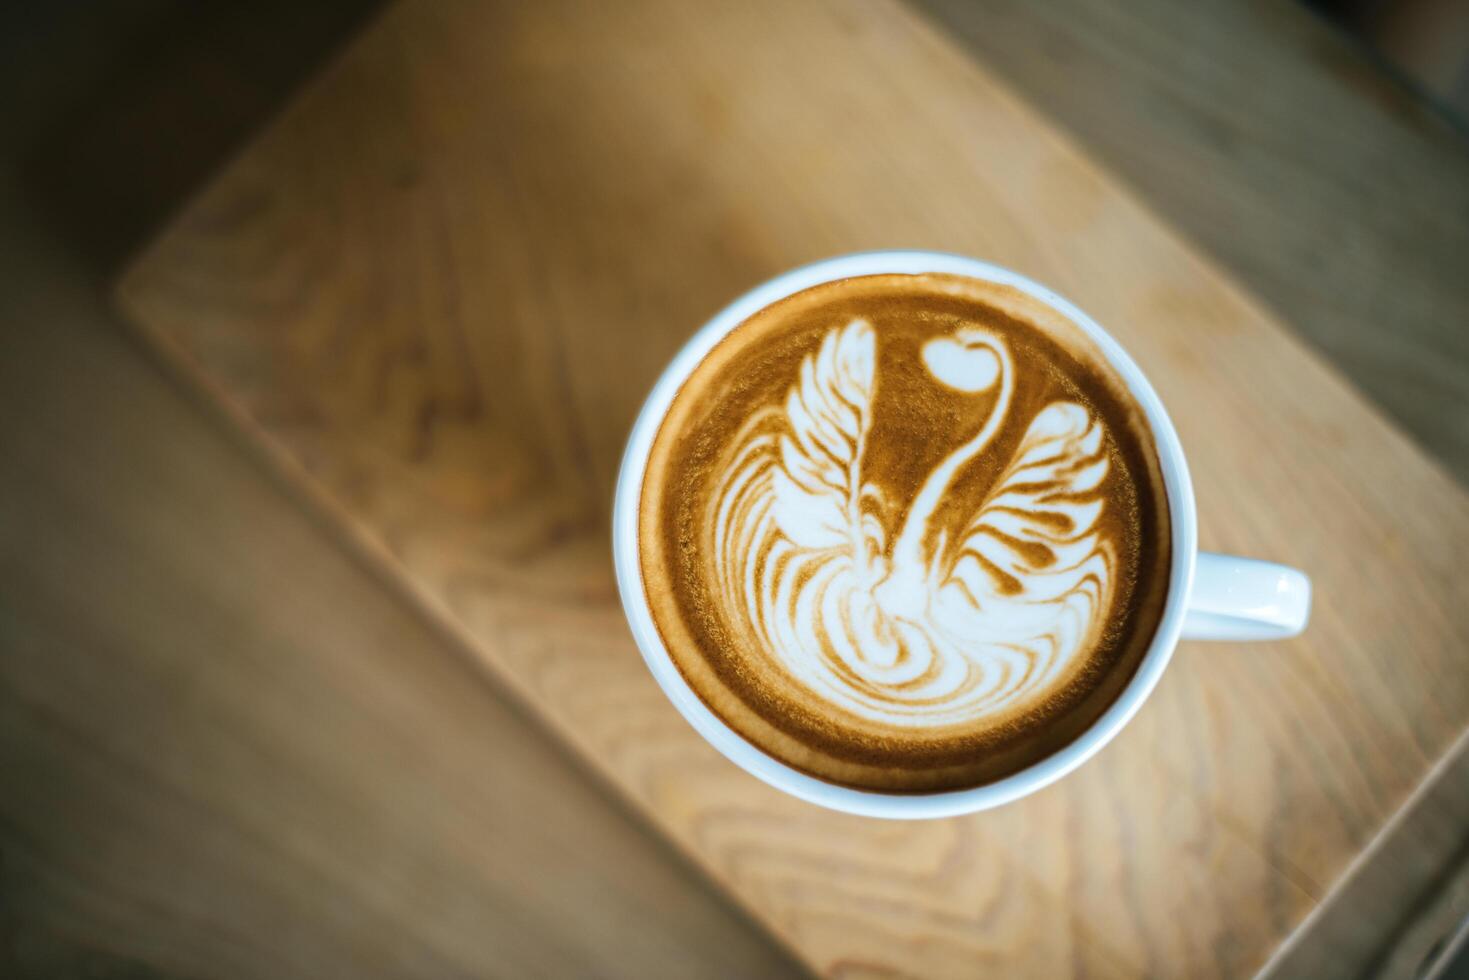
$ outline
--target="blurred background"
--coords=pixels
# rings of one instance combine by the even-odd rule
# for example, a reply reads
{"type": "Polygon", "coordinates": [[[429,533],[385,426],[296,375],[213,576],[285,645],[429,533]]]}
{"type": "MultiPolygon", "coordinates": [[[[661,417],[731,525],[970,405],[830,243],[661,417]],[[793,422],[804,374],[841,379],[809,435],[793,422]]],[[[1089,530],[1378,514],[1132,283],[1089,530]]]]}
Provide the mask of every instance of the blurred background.
{"type": "Polygon", "coordinates": [[[1453,115],[1457,125],[1462,127],[1469,116],[1469,69],[1466,65],[1466,38],[1469,34],[1469,6],[1455,0],[1310,0],[1310,6],[1340,29],[1360,39],[1372,56],[1379,59],[1384,70],[1395,74],[1453,115]]]}
{"type": "MultiPolygon", "coordinates": [[[[458,975],[780,976],[800,973],[790,955],[733,906],[361,564],[347,557],[221,420],[169,378],[117,320],[107,290],[126,260],[380,9],[362,0],[199,4],[156,0],[0,4],[0,975],[19,977],[458,975]],[[496,792],[462,792],[484,779],[484,746],[494,745],[496,792]]],[[[1469,0],[1209,0],[1199,4],[918,0],[918,6],[1289,323],[1459,482],[1469,476],[1469,0]],[[1413,173],[1437,218],[1425,220],[1417,203],[1363,217],[1363,184],[1378,168],[1413,173]],[[1343,138],[1313,147],[1292,112],[1330,123],[1343,138]],[[1252,90],[1260,52],[1268,52],[1280,89],[1252,90]],[[1326,291],[1300,270],[1331,270],[1326,291]],[[1257,100],[1258,115],[1219,110],[1257,100]],[[1391,306],[1385,297],[1407,293],[1424,301],[1391,306]]],[[[1455,862],[1364,971],[1403,976],[1467,911],[1469,876],[1455,862]]]]}

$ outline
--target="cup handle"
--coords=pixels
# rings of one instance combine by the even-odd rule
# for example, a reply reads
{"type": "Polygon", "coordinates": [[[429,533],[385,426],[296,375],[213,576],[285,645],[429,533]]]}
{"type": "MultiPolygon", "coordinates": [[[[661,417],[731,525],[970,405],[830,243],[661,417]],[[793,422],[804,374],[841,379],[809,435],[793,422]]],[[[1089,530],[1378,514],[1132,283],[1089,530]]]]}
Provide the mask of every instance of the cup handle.
{"type": "Polygon", "coordinates": [[[1182,631],[1183,639],[1231,641],[1281,639],[1297,635],[1303,631],[1309,619],[1311,584],[1309,578],[1299,570],[1269,562],[1204,552],[1197,554],[1193,584],[1187,603],[1182,631]]]}

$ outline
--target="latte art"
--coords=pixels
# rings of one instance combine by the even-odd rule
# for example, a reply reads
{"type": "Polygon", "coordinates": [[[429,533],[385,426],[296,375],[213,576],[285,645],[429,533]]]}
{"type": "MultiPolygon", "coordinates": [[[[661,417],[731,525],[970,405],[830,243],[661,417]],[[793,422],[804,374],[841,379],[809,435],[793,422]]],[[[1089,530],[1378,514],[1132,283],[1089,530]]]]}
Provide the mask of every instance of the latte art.
{"type": "Polygon", "coordinates": [[[932,471],[899,527],[888,528],[896,508],[880,487],[863,479],[861,463],[872,422],[876,338],[870,324],[856,320],[826,335],[818,352],[806,358],[783,404],[757,412],[733,443],[706,514],[718,600],[726,616],[741,622],[789,674],[830,704],[872,721],[912,727],[959,724],[1002,712],[1046,692],[1095,635],[1110,594],[1112,574],[1108,545],[1094,529],[1105,503],[1093,494],[1107,471],[1102,425],[1074,402],[1052,402],[1031,422],[1015,456],[958,541],[932,540],[927,523],[956,471],[988,448],[1011,404],[1014,368],[1003,340],[973,328],[927,342],[923,358],[937,382],[970,394],[1000,388],[983,428],[932,471]]]}
{"type": "Polygon", "coordinates": [[[814,287],[769,306],[733,330],[690,374],[664,418],[650,452],[639,509],[639,556],[650,612],[672,661],[705,704],[730,727],[768,754],[825,780],[890,792],[951,789],[995,780],[1055,751],[1090,726],[1129,681],[1162,613],[1170,554],[1166,497],[1146,421],[1111,368],[1082,330],[1026,293],[962,277],[932,274],[859,277],[814,287]]]}

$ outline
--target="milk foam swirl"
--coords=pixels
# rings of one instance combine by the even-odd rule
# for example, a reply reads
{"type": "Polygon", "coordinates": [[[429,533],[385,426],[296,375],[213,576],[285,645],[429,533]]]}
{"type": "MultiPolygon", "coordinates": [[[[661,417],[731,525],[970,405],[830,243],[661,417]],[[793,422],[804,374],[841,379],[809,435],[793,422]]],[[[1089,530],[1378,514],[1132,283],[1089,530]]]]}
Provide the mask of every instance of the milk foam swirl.
{"type": "Polygon", "coordinates": [[[877,383],[877,338],[871,325],[859,319],[826,332],[818,350],[803,360],[783,403],[767,405],[748,420],[720,460],[718,481],[703,515],[705,540],[711,542],[711,595],[729,622],[753,636],[774,664],[823,701],[869,721],[910,728],[963,724],[1022,707],[1048,694],[1095,642],[1115,585],[1113,547],[1096,529],[1105,502],[1094,493],[1108,472],[1103,423],[1073,401],[1053,401],[1036,414],[999,477],[955,540],[930,527],[935,511],[963,467],[983,455],[1011,411],[1015,384],[1013,360],[1001,337],[969,326],[925,343],[922,360],[936,383],[977,397],[993,392],[994,404],[980,430],[933,469],[908,506],[900,527],[888,527],[901,505],[862,472],[877,383]]]}

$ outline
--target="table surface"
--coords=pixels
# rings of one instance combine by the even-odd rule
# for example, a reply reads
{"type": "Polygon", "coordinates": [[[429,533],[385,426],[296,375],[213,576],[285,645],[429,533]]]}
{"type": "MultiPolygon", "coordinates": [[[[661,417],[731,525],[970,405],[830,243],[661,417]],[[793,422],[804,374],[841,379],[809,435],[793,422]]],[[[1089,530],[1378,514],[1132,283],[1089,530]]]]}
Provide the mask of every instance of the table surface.
{"type": "MultiPolygon", "coordinates": [[[[476,972],[576,969],[578,936],[631,976],[678,970],[770,975],[778,965],[740,919],[727,915],[532,732],[490,692],[455,667],[448,645],[400,610],[232,446],[227,431],[205,423],[111,336],[79,276],[43,276],[48,251],[28,239],[24,266],[8,269],[7,319],[45,326],[44,336],[6,351],[5,457],[29,478],[3,482],[6,632],[32,655],[0,658],[7,772],[25,772],[38,788],[4,799],[7,894],[91,951],[114,949],[155,969],[249,975],[310,975],[347,969],[431,973],[456,964],[476,972]],[[383,889],[406,885],[371,855],[400,850],[412,873],[480,914],[470,923],[425,908],[382,906],[383,889]],[[515,786],[550,780],[539,792],[554,820],[530,816],[472,789],[474,768],[493,765],[515,786]],[[516,845],[488,860],[464,860],[469,838],[426,839],[423,827],[451,810],[516,845]],[[553,900],[529,902],[518,866],[553,860],[585,833],[598,845],[557,866],[553,900]],[[664,927],[609,931],[601,887],[625,880],[634,921],[646,908],[664,927]],[[400,751],[405,736],[414,759],[446,753],[444,766],[383,768],[375,757],[400,751]],[[300,722],[263,706],[294,697],[312,706],[300,722]],[[202,648],[226,680],[208,681],[196,660],[202,648]],[[311,918],[311,929],[283,927],[281,908],[311,918]],[[328,902],[341,903],[328,924],[315,911],[328,902]],[[369,825],[342,833],[344,812],[369,825]],[[191,596],[190,615],[177,614],[176,595],[191,596]]],[[[1430,876],[1458,843],[1453,817],[1467,811],[1451,800],[1415,810],[1430,826],[1388,841],[1386,872],[1368,883],[1375,892],[1412,897],[1419,881],[1401,873],[1404,846],[1430,876]]],[[[1357,123],[1416,162],[1420,201],[1456,194],[1452,152],[1390,115],[1357,123]]],[[[1168,53],[1124,19],[1096,24],[1083,50],[1106,57],[1070,61],[1094,81],[1168,53]]],[[[1352,970],[1403,910],[1390,904],[1371,917],[1348,917],[1352,970]]],[[[1057,23],[993,3],[998,13],[991,36],[1044,42],[1057,23]]],[[[1171,174],[1166,162],[1194,137],[1188,117],[1161,122],[1169,151],[1139,164],[1153,190],[1171,174]]],[[[1426,445],[1451,446],[1454,427],[1442,417],[1407,422],[1426,445]]],[[[1357,85],[1291,87],[1301,104],[1357,98],[1357,85]]],[[[1441,317],[1397,348],[1432,353],[1450,336],[1441,317]]],[[[1429,300],[1453,311],[1456,285],[1428,283],[1429,300]]],[[[1231,193],[1270,199],[1271,180],[1253,186],[1247,173],[1231,193]]],[[[1346,185],[1352,167],[1331,157],[1322,166],[1346,185]]],[[[1242,251],[1264,232],[1233,226],[1242,251]]],[[[1463,774],[1447,769],[1438,782],[1463,790],[1463,774]]],[[[1199,85],[1216,80],[1198,61],[1189,61],[1199,85]]],[[[1091,111],[1076,128],[1110,131],[1091,111]]],[[[1300,199],[1282,198],[1275,210],[1289,218],[1300,199]]],[[[1287,126],[1267,145],[1289,151],[1287,126]]],[[[1369,221],[1359,249],[1381,241],[1369,221]]],[[[1213,59],[1228,66],[1234,51],[1221,46],[1213,59]]],[[[1098,107],[1121,120],[1127,106],[1098,107]]]]}
{"type": "Polygon", "coordinates": [[[335,25],[291,2],[167,10],[126,1],[24,15],[67,19],[39,37],[0,9],[0,99],[7,135],[0,148],[0,784],[0,977],[17,980],[87,977],[280,978],[497,976],[784,977],[802,971],[506,698],[285,492],[233,433],[173,382],[112,313],[96,256],[147,230],[131,223],[141,200],[178,203],[180,164],[154,162],[161,144],[203,163],[221,129],[267,115],[294,83],[280,72],[319,64],[335,25]],[[38,158],[46,176],[104,170],[74,192],[95,210],[84,241],[43,207],[34,182],[38,158]]]}
{"type": "Polygon", "coordinates": [[[1274,310],[1464,483],[1469,480],[1469,278],[1461,273],[1469,240],[1469,123],[1454,120],[1397,84],[1382,65],[1292,0],[1124,4],[1095,0],[1036,4],[1018,0],[920,0],[919,5],[1125,183],[1137,196],[1274,310]]]}
{"type": "Polygon", "coordinates": [[[127,275],[119,296],[137,323],[255,439],[284,476],[351,542],[808,965],[820,971],[958,972],[984,961],[1011,971],[1238,975],[1274,955],[1429,774],[1450,755],[1469,718],[1469,685],[1442,683],[1462,669],[1469,589],[1453,572],[1469,537],[1467,498],[1264,312],[912,10],[879,0],[859,5],[758,6],[694,17],[679,4],[551,4],[516,10],[407,4],[391,9],[178,218],[127,275]],[[1183,650],[1149,705],[1105,754],[1054,788],[992,814],[909,826],[830,815],[778,795],[718,759],[664,703],[623,631],[606,558],[605,508],[625,430],[652,378],[694,323],[747,284],[816,255],[912,242],[990,257],[1054,285],[1106,322],[1154,379],[1192,456],[1204,546],[1283,560],[1311,570],[1319,596],[1312,631],[1276,648],[1183,650]]]}

